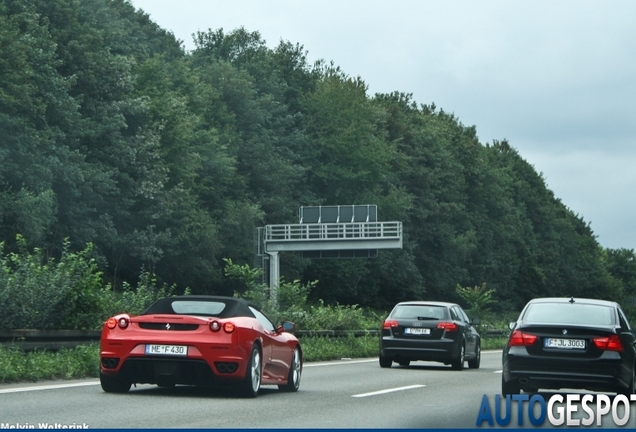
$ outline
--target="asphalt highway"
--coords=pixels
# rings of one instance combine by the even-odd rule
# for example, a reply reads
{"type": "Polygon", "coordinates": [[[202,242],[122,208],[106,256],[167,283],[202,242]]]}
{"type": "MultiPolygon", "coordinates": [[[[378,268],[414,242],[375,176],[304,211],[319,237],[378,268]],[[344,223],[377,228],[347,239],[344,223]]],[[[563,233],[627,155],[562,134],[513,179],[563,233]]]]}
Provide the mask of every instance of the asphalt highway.
{"type": "MultiPolygon", "coordinates": [[[[102,391],[97,379],[0,385],[0,427],[33,427],[146,428],[449,428],[489,428],[498,426],[496,421],[492,427],[486,421],[476,424],[486,394],[493,419],[495,395],[500,392],[501,368],[501,351],[482,352],[481,368],[456,371],[439,363],[413,362],[409,368],[396,365],[389,369],[380,368],[377,359],[357,359],[305,364],[300,389],[297,393],[282,393],[275,387],[264,386],[256,399],[244,399],[225,389],[205,389],[181,386],[169,389],[146,385],[134,386],[128,394],[107,394],[102,391]]],[[[518,428],[517,405],[512,405],[509,427],[518,428]]],[[[635,427],[636,403],[631,403],[632,412],[627,426],[635,427]]],[[[527,406],[523,405],[523,427],[534,427],[528,420],[527,406]]],[[[603,427],[615,427],[610,413],[603,417],[603,427]]],[[[586,418],[580,405],[572,418],[586,418]]],[[[543,427],[552,427],[546,419],[543,427]]],[[[619,405],[617,415],[624,413],[619,405]]],[[[546,400],[554,393],[545,394],[546,400]]],[[[505,414],[505,405],[500,412],[505,414]]]]}

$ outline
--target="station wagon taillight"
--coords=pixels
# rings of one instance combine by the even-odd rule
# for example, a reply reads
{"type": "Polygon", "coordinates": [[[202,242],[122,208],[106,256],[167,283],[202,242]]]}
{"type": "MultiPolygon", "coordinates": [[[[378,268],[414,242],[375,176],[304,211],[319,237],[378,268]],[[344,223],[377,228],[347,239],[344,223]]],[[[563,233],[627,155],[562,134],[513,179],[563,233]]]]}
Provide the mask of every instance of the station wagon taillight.
{"type": "Polygon", "coordinates": [[[526,333],[519,330],[514,330],[509,340],[509,346],[529,346],[534,344],[538,338],[537,335],[526,333]]]}
{"type": "Polygon", "coordinates": [[[398,327],[398,322],[393,320],[386,320],[383,322],[382,329],[387,329],[387,330],[391,328],[398,327]]]}
{"type": "Polygon", "coordinates": [[[613,351],[622,351],[623,349],[622,343],[620,339],[617,335],[611,335],[608,337],[601,337],[593,338],[592,340],[595,346],[600,349],[604,350],[613,351]]]}
{"type": "Polygon", "coordinates": [[[458,325],[452,322],[439,322],[437,326],[438,329],[442,329],[448,332],[457,331],[458,329],[458,325]]]}

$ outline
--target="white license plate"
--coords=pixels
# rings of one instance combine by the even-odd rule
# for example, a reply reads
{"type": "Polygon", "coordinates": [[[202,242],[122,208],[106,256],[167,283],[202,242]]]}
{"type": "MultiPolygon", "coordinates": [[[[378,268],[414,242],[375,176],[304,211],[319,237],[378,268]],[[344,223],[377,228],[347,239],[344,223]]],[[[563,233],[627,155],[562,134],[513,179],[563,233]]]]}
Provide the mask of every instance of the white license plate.
{"type": "Polygon", "coordinates": [[[570,339],[550,338],[546,338],[544,344],[545,348],[551,348],[574,349],[585,349],[585,340],[577,339],[570,339]]]}
{"type": "Polygon", "coordinates": [[[429,335],[430,333],[430,329],[428,328],[405,328],[404,334],[420,335],[429,335]]]}
{"type": "Polygon", "coordinates": [[[187,356],[187,346],[173,345],[167,345],[147,344],[145,351],[146,355],[166,355],[183,356],[187,356]]]}

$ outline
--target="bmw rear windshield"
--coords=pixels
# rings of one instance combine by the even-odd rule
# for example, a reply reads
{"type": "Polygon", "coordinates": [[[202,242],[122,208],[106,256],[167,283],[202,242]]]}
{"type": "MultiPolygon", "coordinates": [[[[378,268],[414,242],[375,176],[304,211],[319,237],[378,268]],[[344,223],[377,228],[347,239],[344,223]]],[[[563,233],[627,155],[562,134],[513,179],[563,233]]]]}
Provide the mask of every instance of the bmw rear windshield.
{"type": "Polygon", "coordinates": [[[527,323],[538,323],[581,325],[597,325],[604,326],[616,324],[614,307],[604,305],[575,303],[542,303],[532,303],[528,306],[523,315],[522,320],[527,323]]]}

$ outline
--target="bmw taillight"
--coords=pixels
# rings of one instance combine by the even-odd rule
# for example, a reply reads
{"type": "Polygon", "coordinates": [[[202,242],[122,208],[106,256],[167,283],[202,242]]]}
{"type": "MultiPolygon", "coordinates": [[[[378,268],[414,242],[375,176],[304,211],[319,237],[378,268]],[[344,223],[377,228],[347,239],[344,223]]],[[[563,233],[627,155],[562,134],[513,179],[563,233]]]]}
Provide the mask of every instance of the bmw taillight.
{"type": "Polygon", "coordinates": [[[538,337],[537,335],[526,333],[519,330],[514,330],[509,340],[509,346],[528,346],[533,345],[536,341],[538,337]]]}
{"type": "Polygon", "coordinates": [[[593,338],[592,340],[595,346],[600,349],[604,350],[613,351],[622,351],[623,349],[622,343],[620,339],[617,335],[612,335],[608,337],[601,337],[593,338]]]}
{"type": "Polygon", "coordinates": [[[398,322],[393,320],[385,320],[383,323],[382,328],[387,330],[393,328],[397,328],[398,326],[398,322]]]}
{"type": "Polygon", "coordinates": [[[439,322],[436,328],[444,330],[447,332],[457,331],[458,329],[458,325],[453,322],[439,322]]]}

